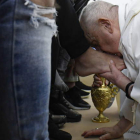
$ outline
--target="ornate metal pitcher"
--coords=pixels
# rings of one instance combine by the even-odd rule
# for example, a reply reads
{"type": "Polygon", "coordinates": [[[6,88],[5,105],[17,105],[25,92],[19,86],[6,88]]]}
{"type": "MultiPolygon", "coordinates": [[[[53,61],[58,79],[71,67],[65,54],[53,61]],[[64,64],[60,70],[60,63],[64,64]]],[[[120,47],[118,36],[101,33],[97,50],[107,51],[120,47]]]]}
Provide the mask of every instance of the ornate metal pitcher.
{"type": "Polygon", "coordinates": [[[106,79],[102,77],[101,76],[102,83],[103,83],[101,87],[93,88],[92,87],[91,94],[92,100],[94,104],[94,105],[99,112],[99,115],[97,117],[93,118],[92,119],[93,122],[100,123],[105,123],[110,121],[109,118],[108,118],[103,115],[103,111],[107,108],[111,100],[111,98],[115,97],[115,93],[116,95],[118,91],[118,88],[117,87],[113,87],[111,84],[112,87],[107,86],[105,85],[105,81],[106,79]]]}

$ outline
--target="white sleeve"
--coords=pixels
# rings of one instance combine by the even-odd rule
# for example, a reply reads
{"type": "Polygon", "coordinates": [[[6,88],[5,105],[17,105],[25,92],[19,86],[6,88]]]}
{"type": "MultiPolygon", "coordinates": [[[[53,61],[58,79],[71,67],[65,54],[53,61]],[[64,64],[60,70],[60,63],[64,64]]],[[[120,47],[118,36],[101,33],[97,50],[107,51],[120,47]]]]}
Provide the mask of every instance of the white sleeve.
{"type": "Polygon", "coordinates": [[[135,66],[134,68],[137,72],[137,76],[135,81],[133,82],[135,82],[133,88],[131,92],[131,98],[132,98],[140,104],[140,13],[138,14],[134,17],[134,19],[132,29],[133,30],[132,35],[132,46],[133,54],[134,66],[135,66]]]}
{"type": "MultiPolygon", "coordinates": [[[[127,119],[134,123],[135,123],[135,117],[136,119],[136,126],[137,124],[140,129],[139,123],[140,123],[139,119],[140,117],[140,13],[133,18],[130,24],[131,24],[132,30],[128,33],[131,33],[128,40],[128,37],[125,36],[127,40],[126,39],[127,44],[130,44],[127,47],[128,55],[126,54],[126,61],[129,65],[127,66],[130,75],[128,76],[130,79],[134,81],[134,85],[132,90],[131,93],[131,98],[135,99],[134,100],[134,101],[127,98],[126,97],[121,108],[121,110],[120,115],[125,117],[127,119]],[[135,105],[136,101],[138,103],[135,109],[137,110],[133,113],[132,112],[132,106],[135,105]],[[129,76],[131,75],[132,77],[130,78],[129,76]],[[131,57],[130,55],[128,54],[131,54],[131,57]],[[130,58],[128,57],[130,56],[130,58]],[[135,116],[136,114],[136,118],[135,116]]],[[[124,94],[126,93],[121,93],[124,94]]]]}
{"type": "MultiPolygon", "coordinates": [[[[121,118],[122,116],[126,118],[128,120],[132,122],[133,122],[133,118],[132,107],[134,103],[135,102],[129,99],[127,99],[126,94],[123,90],[120,90],[121,105],[120,112],[120,114],[121,118]]],[[[126,69],[122,71],[123,74],[127,76],[128,75],[127,71],[128,73],[127,69],[126,69]]]]}
{"type": "Polygon", "coordinates": [[[129,99],[125,98],[124,103],[123,103],[120,111],[120,115],[122,118],[122,116],[126,118],[128,120],[132,122],[133,122],[133,118],[132,107],[134,105],[134,101],[133,101],[129,99]]]}

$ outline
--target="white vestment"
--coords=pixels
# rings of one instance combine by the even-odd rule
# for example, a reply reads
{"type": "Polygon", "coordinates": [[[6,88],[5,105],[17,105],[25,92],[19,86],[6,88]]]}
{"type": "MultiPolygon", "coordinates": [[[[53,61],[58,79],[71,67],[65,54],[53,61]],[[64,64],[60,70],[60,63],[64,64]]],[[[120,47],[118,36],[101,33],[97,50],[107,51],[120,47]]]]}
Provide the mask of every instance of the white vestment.
{"type": "Polygon", "coordinates": [[[135,99],[134,100],[134,101],[131,100],[126,98],[122,106],[121,111],[121,115],[132,122],[135,122],[135,124],[138,130],[140,131],[140,0],[133,0],[129,3],[122,6],[119,6],[119,21],[121,33],[121,39],[119,49],[122,54],[128,71],[128,75],[127,76],[131,79],[129,80],[134,81],[134,85],[131,94],[131,98],[135,99]]]}
{"type": "MultiPolygon", "coordinates": [[[[137,128],[136,125],[133,125],[125,134],[124,132],[123,138],[124,136],[124,140],[140,140],[140,132],[137,128]]],[[[121,102],[120,107],[121,108],[123,104],[124,106],[124,99],[125,101],[127,97],[126,97],[124,92],[121,90],[120,91],[120,102],[121,100],[120,104],[121,102]]],[[[127,75],[127,71],[128,73],[127,69],[126,69],[122,71],[123,73],[123,74],[127,75]]]]}

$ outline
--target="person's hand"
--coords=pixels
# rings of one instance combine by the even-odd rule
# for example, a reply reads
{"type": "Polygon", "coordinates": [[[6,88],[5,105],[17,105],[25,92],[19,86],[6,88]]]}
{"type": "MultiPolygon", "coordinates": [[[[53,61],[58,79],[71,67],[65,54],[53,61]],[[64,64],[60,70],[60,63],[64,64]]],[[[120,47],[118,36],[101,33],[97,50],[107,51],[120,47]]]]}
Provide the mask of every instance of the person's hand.
{"type": "Polygon", "coordinates": [[[100,136],[100,140],[110,140],[121,137],[126,132],[133,126],[133,123],[132,122],[128,120],[123,117],[121,117],[121,118],[117,124],[115,126],[111,127],[107,127],[96,129],[96,128],[92,130],[88,131],[86,131],[81,135],[86,138],[92,136],[98,136],[96,135],[100,136]]]}
{"type": "Polygon", "coordinates": [[[97,136],[97,135],[101,137],[98,139],[103,140],[112,140],[114,138],[118,138],[122,136],[123,135],[119,127],[117,126],[113,127],[108,127],[96,129],[96,128],[92,130],[88,131],[86,131],[81,135],[86,138],[92,136],[97,136]]]}
{"type": "MultiPolygon", "coordinates": [[[[102,85],[102,81],[99,75],[94,75],[93,78],[94,78],[93,82],[92,87],[100,87],[102,85]]],[[[108,79],[107,81],[106,79],[105,84],[108,85],[109,83],[108,79]]]]}
{"type": "Polygon", "coordinates": [[[109,68],[110,66],[110,71],[99,75],[106,78],[106,79],[120,88],[125,91],[125,88],[128,83],[131,82],[129,78],[125,76],[122,72],[117,69],[114,62],[111,60],[110,63],[109,68]]]}

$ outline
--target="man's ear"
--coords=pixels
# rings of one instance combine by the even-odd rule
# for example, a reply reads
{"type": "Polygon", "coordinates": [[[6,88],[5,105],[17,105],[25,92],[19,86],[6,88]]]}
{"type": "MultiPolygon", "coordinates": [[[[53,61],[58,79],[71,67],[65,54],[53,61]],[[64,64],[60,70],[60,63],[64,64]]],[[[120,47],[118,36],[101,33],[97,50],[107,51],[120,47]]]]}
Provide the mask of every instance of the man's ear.
{"type": "Polygon", "coordinates": [[[113,30],[112,25],[109,19],[102,18],[101,17],[98,21],[99,26],[101,27],[101,26],[105,28],[107,30],[108,30],[109,33],[113,33],[113,30]]]}

